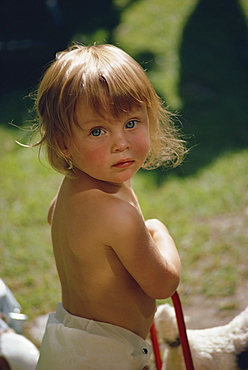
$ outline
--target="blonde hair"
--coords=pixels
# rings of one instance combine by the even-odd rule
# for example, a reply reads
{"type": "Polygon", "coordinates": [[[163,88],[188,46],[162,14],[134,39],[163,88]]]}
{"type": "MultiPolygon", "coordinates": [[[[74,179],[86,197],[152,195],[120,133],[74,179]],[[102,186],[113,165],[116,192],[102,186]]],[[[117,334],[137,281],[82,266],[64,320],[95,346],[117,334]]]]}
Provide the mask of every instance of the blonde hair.
{"type": "Polygon", "coordinates": [[[56,59],[45,72],[38,89],[36,105],[39,121],[37,129],[41,135],[40,141],[34,145],[46,146],[48,161],[54,169],[70,177],[72,172],[68,167],[68,160],[63,151],[63,138],[72,136],[72,124],[77,124],[75,114],[77,103],[84,98],[99,116],[111,114],[114,118],[122,112],[130,111],[134,106],[146,105],[150,124],[150,150],[143,167],[149,169],[158,167],[163,164],[176,166],[181,162],[185,151],[184,142],[178,138],[178,132],[171,122],[169,112],[164,108],[161,102],[142,67],[130,56],[122,50],[115,46],[106,44],[89,46],[73,45],[68,49],[57,54],[56,59]]]}

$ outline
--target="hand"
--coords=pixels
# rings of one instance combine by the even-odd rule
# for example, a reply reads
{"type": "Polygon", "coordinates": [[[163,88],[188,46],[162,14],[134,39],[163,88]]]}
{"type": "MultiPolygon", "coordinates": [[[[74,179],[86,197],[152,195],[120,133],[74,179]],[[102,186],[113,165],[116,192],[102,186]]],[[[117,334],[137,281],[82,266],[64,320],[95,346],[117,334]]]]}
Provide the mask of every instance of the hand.
{"type": "Polygon", "coordinates": [[[144,222],[150,234],[153,241],[166,262],[167,262],[168,270],[170,274],[173,283],[170,292],[171,296],[175,290],[176,290],[180,280],[181,266],[180,258],[177,249],[173,240],[166,227],[163,223],[156,219],[150,219],[144,222]]]}
{"type": "Polygon", "coordinates": [[[164,224],[160,221],[157,219],[149,219],[145,221],[146,226],[148,230],[152,237],[154,237],[154,235],[157,231],[159,233],[163,232],[167,232],[165,233],[169,234],[168,230],[164,224]]]}

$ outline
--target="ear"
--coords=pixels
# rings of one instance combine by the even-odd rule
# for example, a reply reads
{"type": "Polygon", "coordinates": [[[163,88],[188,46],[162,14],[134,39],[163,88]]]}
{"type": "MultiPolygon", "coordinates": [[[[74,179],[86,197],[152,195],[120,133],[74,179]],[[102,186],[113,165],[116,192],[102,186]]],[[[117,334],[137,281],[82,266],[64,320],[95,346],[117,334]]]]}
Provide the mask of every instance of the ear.
{"type": "Polygon", "coordinates": [[[71,154],[70,152],[68,142],[70,140],[62,137],[60,137],[58,141],[60,148],[62,153],[64,154],[65,158],[71,158],[71,154]]]}
{"type": "Polygon", "coordinates": [[[71,158],[71,155],[69,150],[68,147],[64,146],[66,147],[62,148],[62,151],[65,157],[67,158],[71,158]]]}

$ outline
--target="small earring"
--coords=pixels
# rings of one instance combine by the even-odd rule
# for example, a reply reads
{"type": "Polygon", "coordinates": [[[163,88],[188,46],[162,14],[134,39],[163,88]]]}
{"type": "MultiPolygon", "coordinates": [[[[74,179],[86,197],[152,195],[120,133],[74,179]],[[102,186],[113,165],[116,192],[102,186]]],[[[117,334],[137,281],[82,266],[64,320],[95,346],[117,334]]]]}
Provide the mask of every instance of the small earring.
{"type": "Polygon", "coordinates": [[[73,162],[69,159],[67,159],[68,166],[68,170],[72,170],[73,168],[73,162]]]}

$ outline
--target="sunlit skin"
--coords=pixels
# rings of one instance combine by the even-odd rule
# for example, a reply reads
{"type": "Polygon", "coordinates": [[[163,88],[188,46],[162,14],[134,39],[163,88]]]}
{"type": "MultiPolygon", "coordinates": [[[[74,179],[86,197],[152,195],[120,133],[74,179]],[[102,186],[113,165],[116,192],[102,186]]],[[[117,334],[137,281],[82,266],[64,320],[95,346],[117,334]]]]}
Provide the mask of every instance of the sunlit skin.
{"type": "Polygon", "coordinates": [[[137,199],[133,191],[130,180],[146,160],[149,149],[149,121],[146,106],[135,108],[129,112],[124,112],[116,118],[110,117],[99,118],[91,108],[82,103],[78,107],[76,113],[79,126],[73,125],[73,136],[64,142],[64,153],[73,162],[76,179],[65,177],[55,201],[51,205],[48,218],[52,225],[52,234],[55,258],[62,287],[62,302],[66,310],[74,315],[86,318],[109,323],[128,329],[145,339],[152,323],[156,307],[156,299],[170,297],[178,286],[180,275],[180,260],[174,243],[165,226],[157,220],[144,221],[137,199]]]}
{"type": "Polygon", "coordinates": [[[93,178],[107,182],[119,184],[131,179],[138,170],[143,164],[147,156],[149,149],[149,122],[146,107],[136,109],[127,113],[122,113],[117,119],[109,117],[99,118],[90,107],[85,112],[85,106],[83,104],[78,106],[77,113],[78,121],[80,126],[74,126],[72,140],[66,141],[67,151],[66,149],[67,156],[72,158],[76,167],[93,178]]]}

